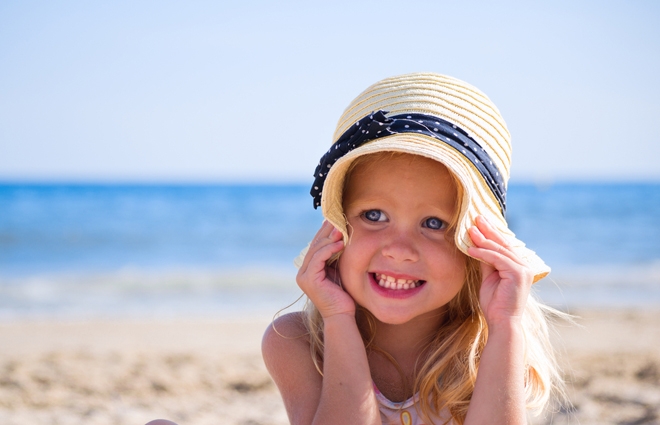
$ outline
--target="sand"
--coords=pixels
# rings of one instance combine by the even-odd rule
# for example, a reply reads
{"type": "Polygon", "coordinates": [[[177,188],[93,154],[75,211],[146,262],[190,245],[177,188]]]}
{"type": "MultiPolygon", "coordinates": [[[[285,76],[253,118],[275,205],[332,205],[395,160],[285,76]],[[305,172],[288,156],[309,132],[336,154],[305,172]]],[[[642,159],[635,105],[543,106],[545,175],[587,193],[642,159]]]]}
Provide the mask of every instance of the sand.
{"type": "MultiPolygon", "coordinates": [[[[234,321],[218,320],[103,321],[59,322],[22,321],[0,324],[0,424],[143,424],[152,419],[164,417],[184,424],[236,424],[247,425],[288,423],[280,398],[262,363],[259,349],[261,336],[268,322],[267,318],[234,321]]],[[[563,326],[559,328],[564,353],[561,357],[569,384],[569,395],[574,406],[533,421],[539,424],[660,424],[660,311],[646,310],[596,311],[579,311],[581,328],[563,326]]]]}
{"type": "Polygon", "coordinates": [[[562,353],[560,358],[565,372],[568,394],[572,406],[566,407],[553,415],[548,415],[533,422],[540,424],[614,424],[625,425],[660,424],[660,310],[614,310],[588,311],[576,312],[580,317],[577,321],[580,327],[559,326],[558,345],[562,353]]]}

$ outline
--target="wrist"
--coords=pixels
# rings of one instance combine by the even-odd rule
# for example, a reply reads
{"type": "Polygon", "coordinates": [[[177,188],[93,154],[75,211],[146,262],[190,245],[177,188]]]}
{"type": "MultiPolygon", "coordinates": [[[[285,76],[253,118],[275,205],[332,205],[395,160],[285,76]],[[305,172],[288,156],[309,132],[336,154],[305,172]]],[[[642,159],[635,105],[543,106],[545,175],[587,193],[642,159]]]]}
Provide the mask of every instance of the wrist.
{"type": "Polygon", "coordinates": [[[354,312],[340,312],[342,313],[337,313],[326,316],[323,316],[323,321],[324,327],[335,326],[344,326],[347,324],[352,324],[357,326],[356,320],[354,312]]]}
{"type": "Polygon", "coordinates": [[[355,316],[347,313],[338,313],[323,319],[323,328],[324,338],[329,339],[333,335],[344,338],[348,335],[353,334],[359,335],[359,332],[355,316]]]}
{"type": "Polygon", "coordinates": [[[356,309],[354,303],[349,307],[345,307],[347,306],[342,307],[328,308],[322,309],[324,310],[319,309],[319,313],[320,313],[324,321],[328,320],[334,317],[349,317],[355,320],[356,309]]]}
{"type": "Polygon", "coordinates": [[[498,335],[507,336],[505,335],[514,336],[519,334],[521,335],[523,331],[522,321],[520,317],[511,317],[503,320],[491,321],[487,321],[489,338],[494,335],[498,335]]]}

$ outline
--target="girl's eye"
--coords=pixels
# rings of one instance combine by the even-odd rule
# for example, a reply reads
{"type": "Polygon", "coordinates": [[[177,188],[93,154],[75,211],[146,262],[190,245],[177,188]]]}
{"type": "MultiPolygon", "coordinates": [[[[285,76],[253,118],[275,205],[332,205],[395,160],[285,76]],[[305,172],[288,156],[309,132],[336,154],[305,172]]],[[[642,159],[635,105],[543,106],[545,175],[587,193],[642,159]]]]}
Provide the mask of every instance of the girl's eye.
{"type": "Polygon", "coordinates": [[[381,222],[386,221],[386,217],[384,213],[382,211],[374,209],[375,210],[369,210],[364,212],[363,215],[366,220],[374,222],[381,222]]]}
{"type": "Polygon", "coordinates": [[[429,218],[428,218],[424,221],[423,226],[433,230],[440,230],[445,227],[446,223],[436,217],[431,217],[429,218]]]}

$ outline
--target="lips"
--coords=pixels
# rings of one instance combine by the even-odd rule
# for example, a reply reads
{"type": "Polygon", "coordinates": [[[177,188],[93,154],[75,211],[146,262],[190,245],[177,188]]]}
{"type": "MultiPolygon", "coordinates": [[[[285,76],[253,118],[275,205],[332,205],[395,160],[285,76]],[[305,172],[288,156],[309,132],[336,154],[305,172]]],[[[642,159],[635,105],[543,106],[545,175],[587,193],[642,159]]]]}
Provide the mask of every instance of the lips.
{"type": "Polygon", "coordinates": [[[426,282],[423,280],[417,280],[397,278],[385,274],[379,273],[373,273],[374,280],[381,287],[388,289],[400,291],[404,291],[413,289],[420,286],[426,282]]]}

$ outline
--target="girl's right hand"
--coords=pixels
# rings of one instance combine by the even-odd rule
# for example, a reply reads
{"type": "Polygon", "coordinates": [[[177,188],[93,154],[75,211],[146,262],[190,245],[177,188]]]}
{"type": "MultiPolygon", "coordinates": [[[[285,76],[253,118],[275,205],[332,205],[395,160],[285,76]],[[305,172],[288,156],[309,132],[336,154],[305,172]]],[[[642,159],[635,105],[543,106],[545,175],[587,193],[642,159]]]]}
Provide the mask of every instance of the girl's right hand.
{"type": "Polygon", "coordinates": [[[329,221],[325,221],[312,241],[296,277],[297,284],[315,305],[324,319],[337,314],[344,314],[355,315],[355,303],[351,296],[340,287],[338,272],[325,264],[335,254],[341,251],[344,246],[341,233],[329,221]]]}

